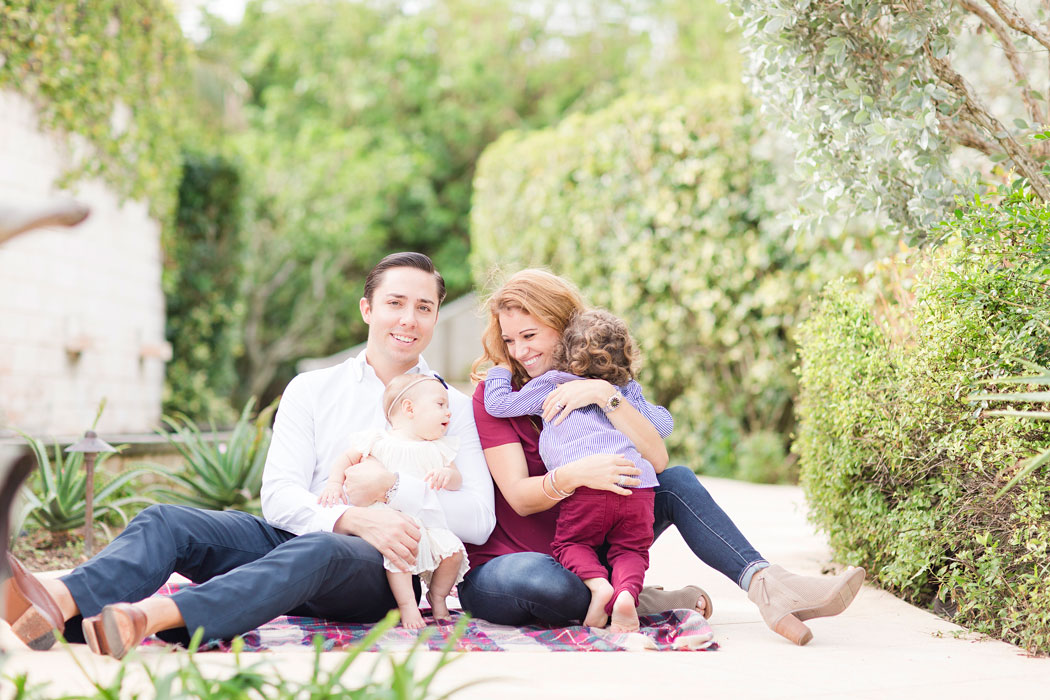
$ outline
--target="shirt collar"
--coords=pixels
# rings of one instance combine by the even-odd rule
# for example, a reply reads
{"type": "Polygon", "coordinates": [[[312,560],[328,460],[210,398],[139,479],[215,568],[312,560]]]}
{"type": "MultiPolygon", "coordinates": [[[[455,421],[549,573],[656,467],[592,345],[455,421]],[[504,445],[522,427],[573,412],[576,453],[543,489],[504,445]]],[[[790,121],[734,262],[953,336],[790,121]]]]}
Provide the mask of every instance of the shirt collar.
{"type": "MultiPolygon", "coordinates": [[[[359,383],[367,376],[376,377],[374,370],[366,361],[366,349],[360,352],[356,357],[349,358],[346,362],[349,368],[351,376],[355,382],[359,383]]],[[[417,364],[406,372],[406,374],[422,373],[431,375],[434,374],[430,369],[421,354],[417,364]]]]}

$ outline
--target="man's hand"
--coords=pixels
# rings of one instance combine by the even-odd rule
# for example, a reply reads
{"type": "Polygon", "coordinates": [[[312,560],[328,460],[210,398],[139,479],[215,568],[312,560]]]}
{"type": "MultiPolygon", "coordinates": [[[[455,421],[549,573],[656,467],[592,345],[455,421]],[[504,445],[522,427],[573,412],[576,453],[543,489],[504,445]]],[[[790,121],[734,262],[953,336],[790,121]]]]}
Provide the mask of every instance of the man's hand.
{"type": "Polygon", "coordinates": [[[345,471],[344,487],[351,505],[364,507],[384,500],[386,493],[394,483],[395,475],[384,468],[380,462],[372,457],[368,457],[349,467],[345,471]]]}
{"type": "Polygon", "coordinates": [[[337,520],[333,532],[359,536],[375,548],[395,566],[406,572],[410,570],[415,563],[421,531],[409,516],[392,509],[350,508],[337,520]]]}

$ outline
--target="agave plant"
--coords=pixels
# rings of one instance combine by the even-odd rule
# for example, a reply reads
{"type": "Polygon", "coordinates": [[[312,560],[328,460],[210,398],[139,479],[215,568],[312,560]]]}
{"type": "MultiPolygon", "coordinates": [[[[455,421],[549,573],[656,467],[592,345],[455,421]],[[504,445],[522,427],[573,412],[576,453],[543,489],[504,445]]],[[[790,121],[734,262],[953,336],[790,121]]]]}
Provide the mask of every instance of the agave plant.
{"type": "MultiPolygon", "coordinates": [[[[975,394],[968,397],[969,402],[988,401],[1000,401],[1010,403],[1050,403],[1050,390],[1009,393],[997,393],[975,394]]],[[[1034,374],[1023,376],[991,379],[981,383],[989,384],[1030,385],[1050,387],[1050,370],[1033,363],[1021,361],[1023,365],[1034,374]]],[[[1050,462],[1050,447],[1042,452],[1031,457],[1012,479],[996,494],[1000,497],[1025,477],[1040,467],[1050,462]]],[[[984,415],[1021,417],[1036,420],[1050,420],[1050,411],[1035,410],[999,409],[983,411],[984,415]]]]}
{"type": "Polygon", "coordinates": [[[253,419],[251,414],[256,402],[253,397],[245,405],[228,439],[222,440],[213,427],[210,434],[204,434],[192,419],[183,414],[162,417],[162,421],[171,429],[171,433],[161,433],[185,460],[186,468],[184,472],[169,475],[171,479],[185,488],[185,492],[160,489],[159,493],[173,502],[216,510],[237,509],[258,512],[258,499],[261,487],[262,473],[271,437],[270,420],[277,406],[277,399],[264,409],[253,419]]]}
{"type": "MultiPolygon", "coordinates": [[[[84,526],[86,515],[86,488],[87,482],[82,453],[65,454],[56,443],[50,455],[42,442],[24,433],[20,433],[30,446],[38,464],[38,476],[32,488],[27,494],[28,518],[53,533],[73,530],[84,526]]],[[[110,536],[109,530],[105,522],[97,519],[115,516],[125,525],[129,522],[128,506],[144,507],[156,503],[153,499],[144,495],[123,495],[123,489],[136,478],[147,475],[165,474],[160,469],[146,465],[140,465],[122,472],[93,492],[94,518],[110,536]]],[[[95,462],[100,467],[112,453],[102,453],[95,462]]]]}

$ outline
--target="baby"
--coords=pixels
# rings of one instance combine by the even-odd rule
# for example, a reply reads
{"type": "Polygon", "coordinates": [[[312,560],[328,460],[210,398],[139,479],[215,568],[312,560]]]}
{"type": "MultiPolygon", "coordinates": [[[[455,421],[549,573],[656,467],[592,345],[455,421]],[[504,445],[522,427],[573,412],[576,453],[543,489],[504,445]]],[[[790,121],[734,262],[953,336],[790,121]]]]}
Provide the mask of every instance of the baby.
{"type": "MultiPolygon", "coordinates": [[[[432,489],[460,489],[462,477],[453,462],[458,446],[457,439],[445,435],[451,416],[449,397],[444,382],[430,375],[407,374],[394,377],[387,386],[383,395],[383,409],[392,429],[385,432],[371,431],[351,435],[351,447],[333,465],[331,475],[317,502],[327,506],[348,502],[344,490],[345,470],[371,455],[392,472],[409,474],[423,478],[432,489]]],[[[442,515],[432,516],[428,510],[427,521],[407,513],[422,530],[415,565],[411,571],[402,571],[384,558],[389,585],[397,603],[403,625],[411,630],[426,626],[417,605],[411,577],[417,573],[428,587],[427,597],[435,620],[450,619],[446,598],[468,569],[467,557],[463,543],[447,527],[442,515]]],[[[386,503],[375,503],[372,508],[389,508],[386,503]]]]}

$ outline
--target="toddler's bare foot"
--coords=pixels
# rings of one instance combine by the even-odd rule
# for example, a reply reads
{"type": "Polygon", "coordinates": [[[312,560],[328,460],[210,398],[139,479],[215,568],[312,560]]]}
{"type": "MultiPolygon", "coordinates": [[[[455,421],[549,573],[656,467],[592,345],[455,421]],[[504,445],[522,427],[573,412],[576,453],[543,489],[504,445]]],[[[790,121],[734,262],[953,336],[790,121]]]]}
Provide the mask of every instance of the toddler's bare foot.
{"type": "Polygon", "coordinates": [[[451,615],[447,607],[447,601],[446,596],[442,596],[432,595],[429,590],[425,595],[431,606],[433,616],[435,620],[451,621],[451,615]]]}
{"type": "Polygon", "coordinates": [[[423,629],[426,625],[419,610],[414,604],[410,606],[399,606],[399,610],[401,615],[401,625],[407,629],[423,629]]]}
{"type": "Polygon", "coordinates": [[[617,596],[613,606],[612,615],[612,619],[610,627],[611,631],[619,633],[637,632],[640,628],[636,605],[633,597],[629,591],[621,591],[617,596]]]}
{"type": "Polygon", "coordinates": [[[608,616],[604,609],[615,591],[607,579],[595,578],[583,581],[591,591],[591,600],[583,624],[586,626],[604,628],[608,621],[608,616]]]}

